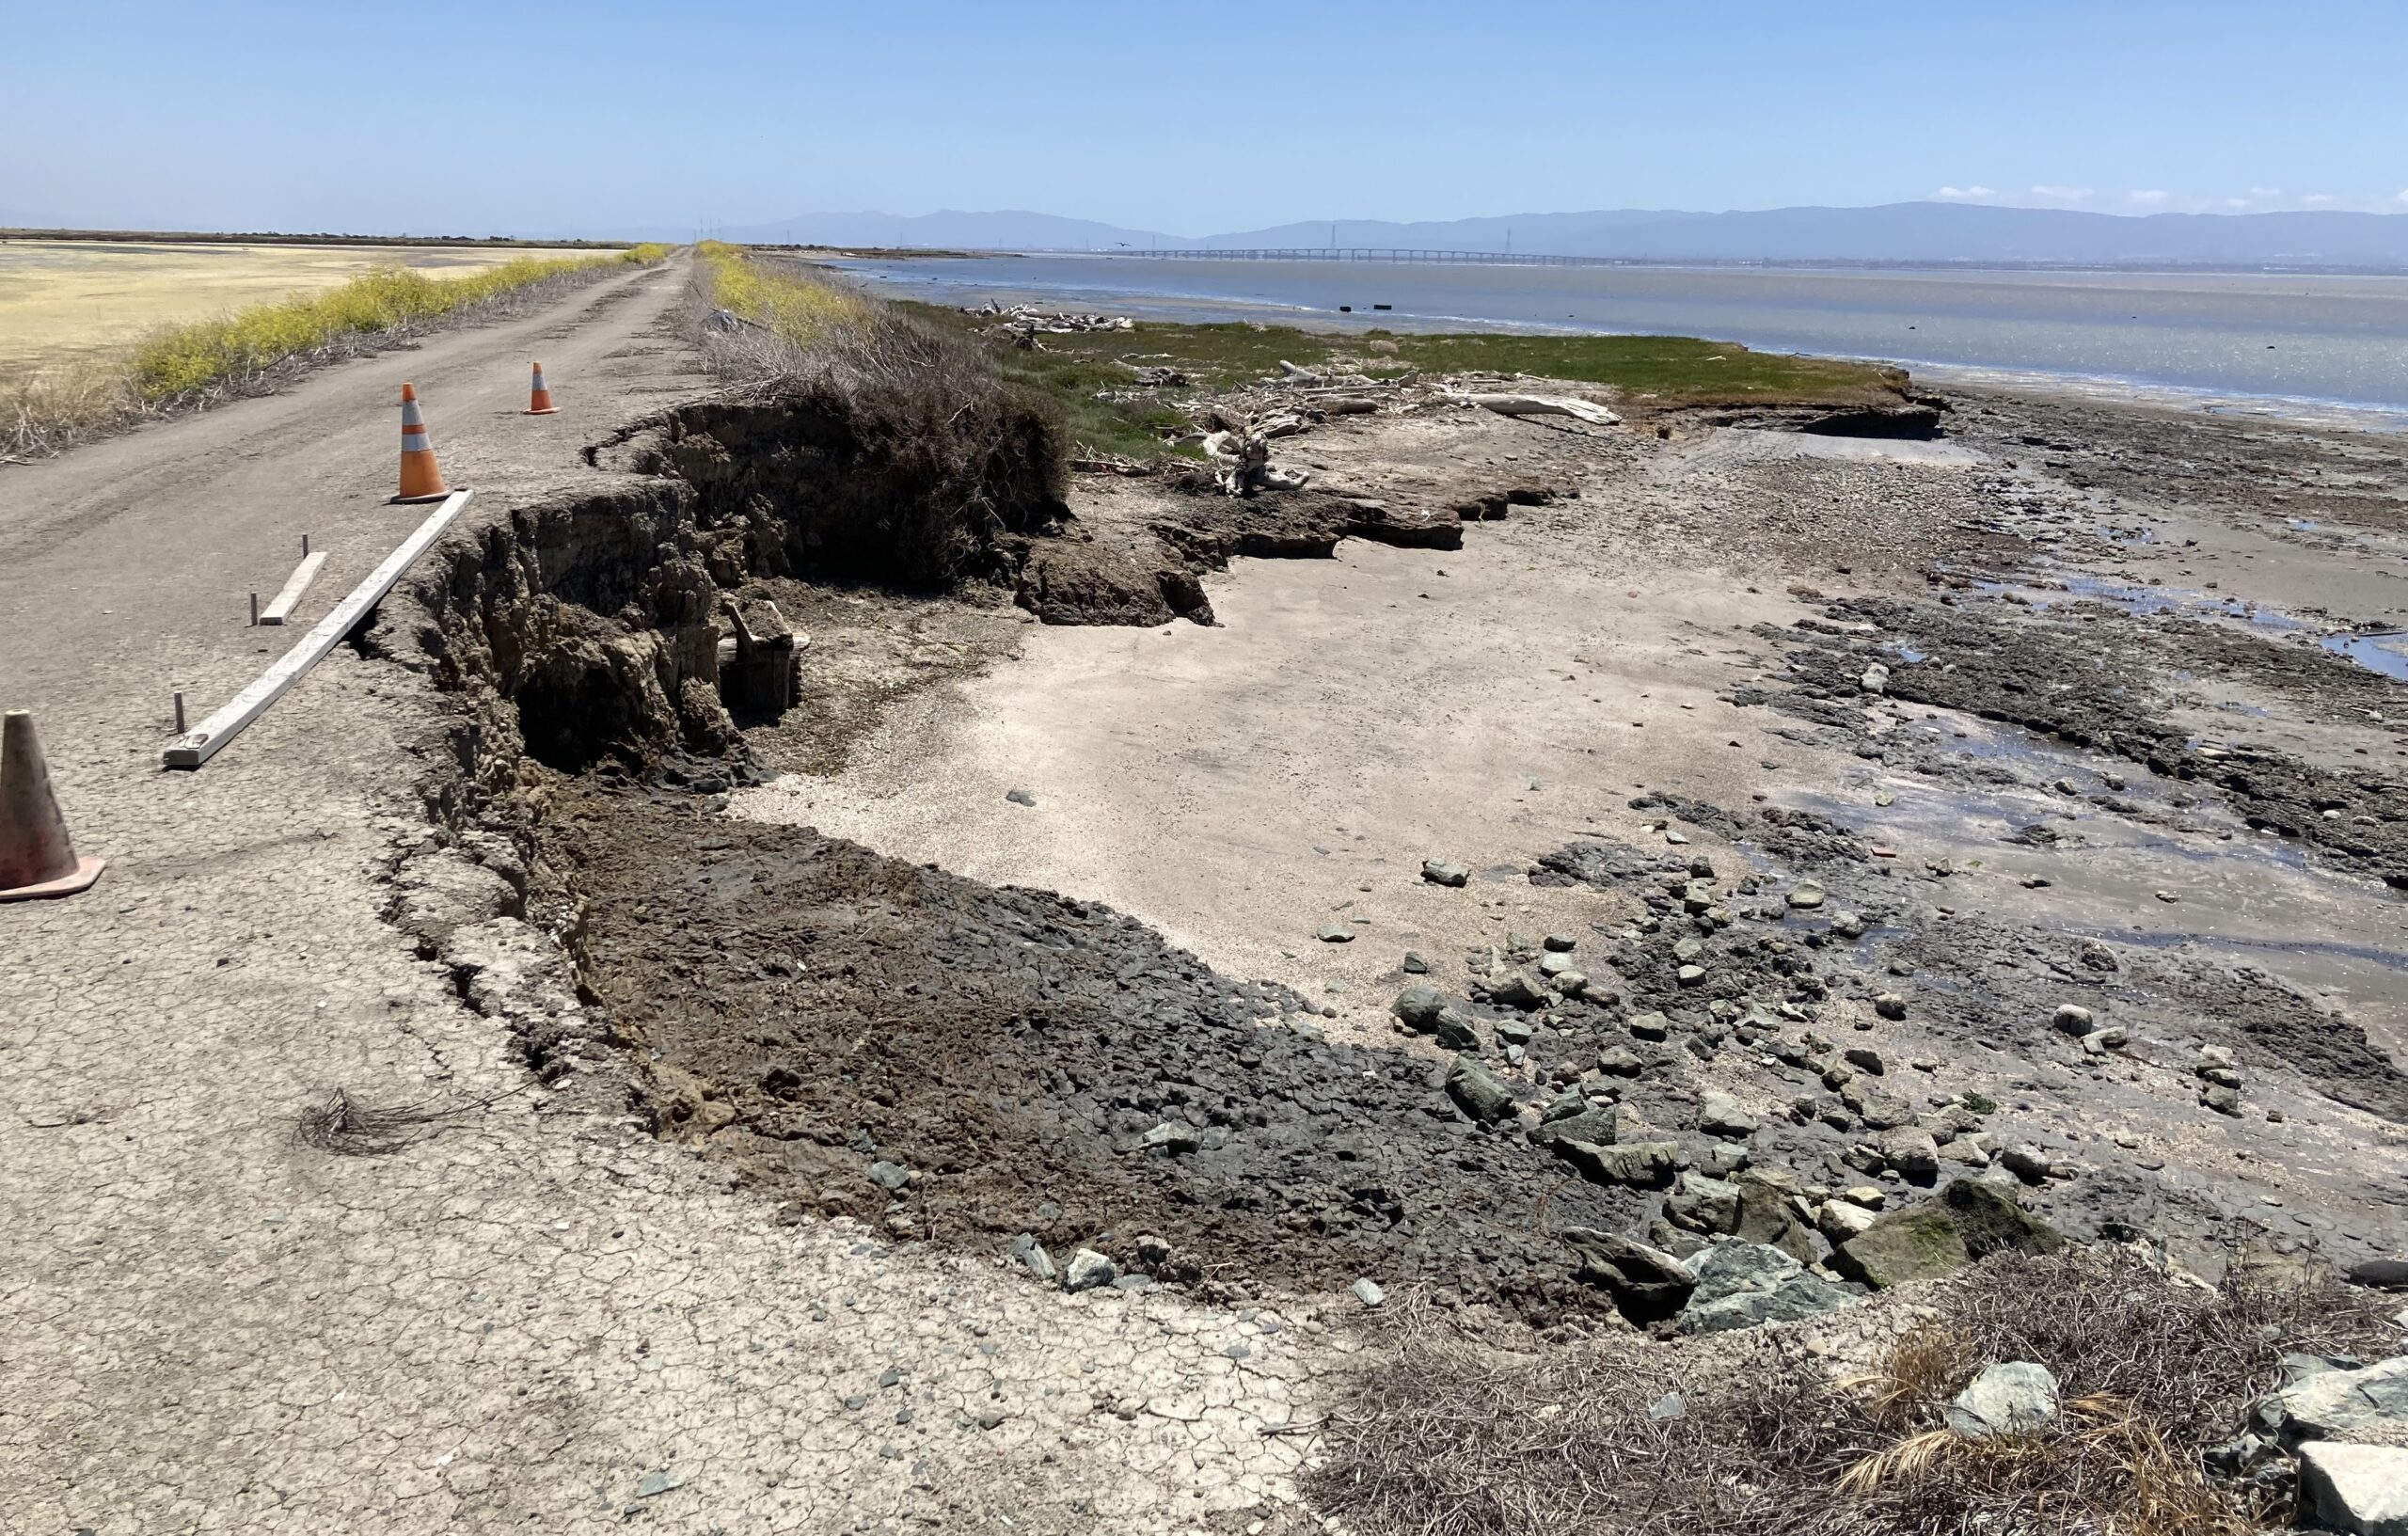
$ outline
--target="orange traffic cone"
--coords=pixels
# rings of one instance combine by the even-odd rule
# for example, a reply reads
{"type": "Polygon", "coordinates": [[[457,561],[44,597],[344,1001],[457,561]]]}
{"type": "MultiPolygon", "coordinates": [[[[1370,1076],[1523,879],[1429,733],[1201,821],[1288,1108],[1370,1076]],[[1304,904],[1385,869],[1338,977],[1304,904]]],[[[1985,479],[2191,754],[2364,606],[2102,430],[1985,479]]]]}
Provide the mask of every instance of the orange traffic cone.
{"type": "Polygon", "coordinates": [[[53,792],[29,711],[8,710],[0,730],[0,902],[64,896],[87,889],[99,877],[105,860],[77,858],[53,792]]]}
{"type": "Polygon", "coordinates": [[[419,405],[414,385],[404,382],[402,396],[402,446],[399,493],[390,500],[397,503],[439,501],[451,494],[442,478],[419,405]]]}
{"type": "Polygon", "coordinates": [[[542,365],[537,362],[533,364],[531,405],[524,414],[535,415],[558,413],[558,407],[554,405],[545,381],[542,365]]]}

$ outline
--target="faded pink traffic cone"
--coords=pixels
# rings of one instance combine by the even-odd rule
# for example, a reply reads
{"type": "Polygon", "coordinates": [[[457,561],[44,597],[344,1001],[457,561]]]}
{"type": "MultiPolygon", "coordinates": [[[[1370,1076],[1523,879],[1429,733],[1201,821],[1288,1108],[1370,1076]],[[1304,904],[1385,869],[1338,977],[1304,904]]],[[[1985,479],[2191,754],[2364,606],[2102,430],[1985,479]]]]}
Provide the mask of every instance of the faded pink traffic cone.
{"type": "Polygon", "coordinates": [[[96,880],[106,861],[77,857],[51,786],[30,712],[11,709],[0,729],[0,902],[63,896],[86,890],[96,880]]]}

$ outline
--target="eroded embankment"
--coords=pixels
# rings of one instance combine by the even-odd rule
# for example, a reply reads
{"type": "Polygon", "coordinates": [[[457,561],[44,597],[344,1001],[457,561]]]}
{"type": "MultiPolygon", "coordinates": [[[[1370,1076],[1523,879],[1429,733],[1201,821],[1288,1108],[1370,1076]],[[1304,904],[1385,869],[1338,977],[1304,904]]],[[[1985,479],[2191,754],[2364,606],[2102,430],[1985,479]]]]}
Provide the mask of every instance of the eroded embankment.
{"type": "MultiPolygon", "coordinates": [[[[1503,1300],[1534,1320],[1609,1304],[1579,1281],[1562,1229],[1634,1225],[1649,1196],[1585,1183],[1516,1131],[1507,1089],[1483,1117],[1463,1114],[1432,1058],[1328,1043],[1293,992],[1225,978],[1132,919],[1047,893],[992,888],[800,830],[728,824],[714,795],[761,772],[736,724],[747,710],[734,631],[775,628],[750,591],[764,578],[861,579],[884,567],[1045,606],[1054,557],[1080,543],[1041,475],[993,462],[957,480],[849,431],[839,402],[763,390],[680,408],[626,432],[592,455],[609,481],[496,515],[441,548],[384,615],[372,648],[431,675],[458,709],[425,796],[438,828],[405,851],[391,916],[454,969],[466,996],[517,1029],[531,1064],[551,1080],[621,1081],[661,1132],[729,1160],[793,1210],[879,1218],[893,1236],[951,1239],[991,1251],[1023,1231],[1056,1250],[1093,1245],[1132,1268],[1236,1292],[1419,1277],[1471,1301],[1503,1300]],[[575,999],[552,980],[536,930],[557,939],[575,962],[575,999]],[[927,503],[951,497],[958,515],[930,521],[927,503]]],[[[1205,566],[1238,553],[1326,555],[1348,521],[1391,521],[1329,497],[1198,506],[1186,541],[1205,566]]],[[[1047,617],[1129,617],[1108,603],[1047,617]]],[[[1562,1060],[1594,1049],[1567,1034],[1562,1060]]]]}

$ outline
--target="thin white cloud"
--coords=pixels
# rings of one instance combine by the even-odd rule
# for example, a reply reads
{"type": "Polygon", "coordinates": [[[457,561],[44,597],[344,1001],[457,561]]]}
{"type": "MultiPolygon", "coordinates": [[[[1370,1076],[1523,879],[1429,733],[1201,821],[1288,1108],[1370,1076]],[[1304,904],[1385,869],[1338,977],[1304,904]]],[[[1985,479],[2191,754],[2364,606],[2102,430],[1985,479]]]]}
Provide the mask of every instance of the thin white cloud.
{"type": "Polygon", "coordinates": [[[2050,184],[2036,184],[2028,188],[2031,194],[2050,200],[2074,202],[2086,200],[2096,196],[2094,189],[2080,186],[2050,184]]]}
{"type": "Polygon", "coordinates": [[[2254,185],[2248,189],[2250,197],[2257,198],[2275,198],[2283,196],[2281,188],[2254,185]]]}
{"type": "Polygon", "coordinates": [[[1944,185],[1938,190],[1938,197],[1948,199],[1975,199],[1998,197],[1998,193],[1993,189],[1976,184],[1965,187],[1959,187],[1944,185]]]}
{"type": "Polygon", "coordinates": [[[2156,204],[2167,201],[2170,198],[2171,194],[2163,190],[2133,190],[2127,193],[2128,199],[2137,203],[2156,204]]]}
{"type": "Polygon", "coordinates": [[[2299,199],[2305,205],[2313,207],[2328,205],[2339,200],[2332,195],[2321,193],[2312,193],[2299,199]]]}

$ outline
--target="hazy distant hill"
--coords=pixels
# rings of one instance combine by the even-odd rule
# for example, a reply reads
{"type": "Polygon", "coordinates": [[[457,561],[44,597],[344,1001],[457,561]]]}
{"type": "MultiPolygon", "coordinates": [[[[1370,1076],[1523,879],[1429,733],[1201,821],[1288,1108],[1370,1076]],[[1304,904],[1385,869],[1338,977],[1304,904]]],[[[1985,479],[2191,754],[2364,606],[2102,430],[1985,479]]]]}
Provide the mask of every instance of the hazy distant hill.
{"type": "Polygon", "coordinates": [[[1640,260],[1932,261],[2408,266],[2408,215],[2337,212],[2125,215],[1934,202],[1912,202],[1857,208],[1807,207],[1715,214],[1628,210],[1526,214],[1423,223],[1354,220],[1304,222],[1193,239],[1027,212],[945,212],[911,218],[870,213],[814,214],[725,232],[737,241],[1031,250],[1341,245],[1591,255],[1640,260]]]}

